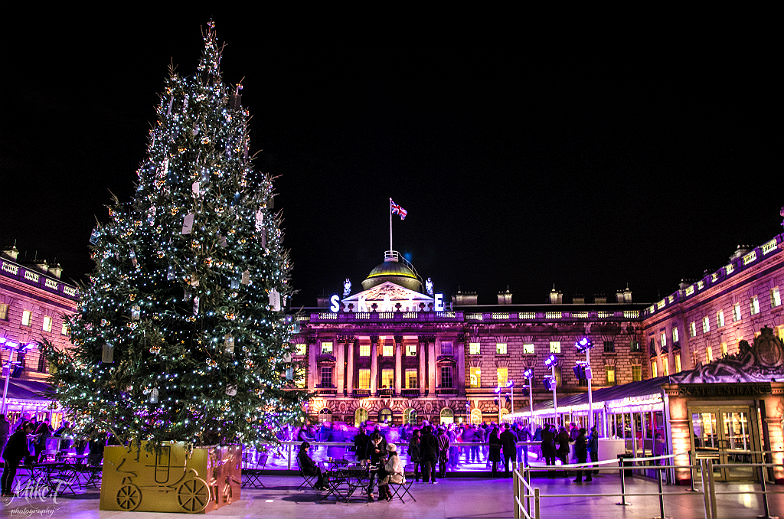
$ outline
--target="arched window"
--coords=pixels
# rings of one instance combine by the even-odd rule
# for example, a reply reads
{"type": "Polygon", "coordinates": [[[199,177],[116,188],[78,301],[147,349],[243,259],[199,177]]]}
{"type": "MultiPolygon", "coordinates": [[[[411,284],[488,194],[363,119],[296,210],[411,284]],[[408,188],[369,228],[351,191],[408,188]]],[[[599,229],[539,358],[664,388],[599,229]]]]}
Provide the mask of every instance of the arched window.
{"type": "Polygon", "coordinates": [[[359,427],[362,422],[366,422],[368,418],[368,411],[364,408],[358,408],[354,414],[354,422],[355,427],[359,427]]]}
{"type": "Polygon", "coordinates": [[[471,410],[471,423],[477,425],[482,423],[482,411],[477,408],[475,408],[471,410]]]}
{"type": "Polygon", "coordinates": [[[391,423],[392,421],[392,411],[388,408],[384,408],[379,411],[378,415],[378,419],[379,423],[391,423]]]}
{"type": "Polygon", "coordinates": [[[417,412],[414,408],[409,408],[404,411],[403,416],[403,423],[406,424],[417,425],[417,412]]]}
{"type": "Polygon", "coordinates": [[[331,409],[327,408],[326,408],[319,410],[318,417],[319,423],[326,422],[331,422],[332,420],[332,413],[331,409]]]}
{"type": "Polygon", "coordinates": [[[454,423],[454,411],[449,408],[443,408],[440,413],[440,424],[444,425],[454,423]]]}
{"type": "Polygon", "coordinates": [[[510,412],[509,411],[509,410],[504,407],[502,407],[500,411],[500,414],[503,422],[503,417],[510,412]]]}

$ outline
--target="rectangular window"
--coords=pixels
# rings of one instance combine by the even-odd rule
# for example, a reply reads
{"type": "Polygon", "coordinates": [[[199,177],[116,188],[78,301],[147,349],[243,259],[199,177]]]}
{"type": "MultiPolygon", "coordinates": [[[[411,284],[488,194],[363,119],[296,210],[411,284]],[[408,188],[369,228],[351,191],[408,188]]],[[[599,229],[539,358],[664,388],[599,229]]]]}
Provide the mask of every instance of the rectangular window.
{"type": "Polygon", "coordinates": [[[717,328],[719,328],[724,327],[725,323],[723,310],[719,310],[717,313],[716,318],[717,328]]]}
{"type": "Polygon", "coordinates": [[[667,344],[667,336],[665,331],[662,331],[660,334],[660,344],[662,349],[666,348],[667,344]]]}
{"type": "Polygon", "coordinates": [[[469,354],[472,355],[479,355],[481,350],[480,345],[480,343],[476,342],[471,342],[473,343],[469,343],[469,354]]]}
{"type": "Polygon", "coordinates": [[[7,320],[8,318],[8,304],[4,303],[0,303],[0,320],[7,320]]]}
{"type": "Polygon", "coordinates": [[[21,323],[24,326],[31,326],[32,316],[32,314],[30,310],[24,310],[22,314],[22,318],[21,323]]]}
{"type": "Polygon", "coordinates": [[[62,335],[66,336],[70,334],[70,326],[69,322],[64,320],[61,327],[61,335],[62,335]]]}
{"type": "Polygon", "coordinates": [[[366,390],[370,389],[370,369],[358,369],[358,388],[366,390]]]}
{"type": "Polygon", "coordinates": [[[301,356],[305,356],[307,353],[307,344],[303,343],[297,343],[296,346],[295,355],[301,356]]]}
{"type": "Polygon", "coordinates": [[[760,311],[760,309],[759,300],[757,296],[753,296],[750,300],[750,311],[751,315],[757,315],[760,311]]]}
{"type": "Polygon", "coordinates": [[[385,357],[390,357],[394,356],[394,345],[392,344],[384,344],[382,347],[382,355],[385,357]]]}
{"type": "Polygon", "coordinates": [[[676,345],[679,343],[679,331],[677,327],[673,327],[672,330],[672,336],[673,344],[676,345]]]}
{"type": "Polygon", "coordinates": [[[741,315],[741,307],[740,303],[735,303],[733,306],[733,321],[736,322],[740,321],[742,316],[741,315]]]}
{"type": "Polygon", "coordinates": [[[442,355],[453,355],[453,349],[452,342],[442,342],[440,346],[442,355]]]}
{"type": "Polygon", "coordinates": [[[614,341],[603,341],[604,353],[614,353],[615,351],[615,346],[614,341]]]}
{"type": "Polygon", "coordinates": [[[325,388],[332,387],[332,373],[333,371],[331,366],[325,366],[321,368],[320,379],[320,387],[325,388]]]}
{"type": "Polygon", "coordinates": [[[631,366],[632,374],[632,381],[634,382],[643,380],[642,379],[642,367],[639,365],[633,365],[631,366]]]}
{"type": "Polygon", "coordinates": [[[560,341],[550,341],[550,353],[560,354],[561,352],[560,341]]]}
{"type": "Polygon", "coordinates": [[[407,345],[406,346],[406,356],[416,356],[417,354],[417,345],[415,344],[409,344],[407,345]]]}
{"type": "Polygon", "coordinates": [[[702,327],[703,333],[706,333],[710,331],[710,321],[708,317],[707,316],[702,318],[702,327]]]}
{"type": "Polygon", "coordinates": [[[533,343],[527,343],[523,345],[523,353],[526,354],[535,354],[535,347],[533,343]]]}
{"type": "Polygon", "coordinates": [[[656,378],[658,375],[657,361],[656,360],[652,360],[651,363],[651,370],[652,378],[656,378]]]}
{"type": "Polygon", "coordinates": [[[497,367],[497,382],[498,386],[502,386],[503,387],[507,385],[508,379],[508,367],[497,367]]]}
{"type": "Polygon", "coordinates": [[[775,287],[771,289],[770,294],[770,299],[771,307],[773,308],[777,307],[781,305],[781,299],[780,292],[778,287],[775,287]]]}
{"type": "Polygon", "coordinates": [[[360,357],[370,357],[371,347],[369,344],[361,344],[359,348],[360,352],[359,350],[360,357]]]}
{"type": "Polygon", "coordinates": [[[46,365],[45,356],[41,354],[39,354],[37,370],[38,372],[45,373],[46,371],[46,365]]]}
{"type": "Polygon", "coordinates": [[[414,389],[418,388],[418,373],[417,369],[405,369],[405,389],[414,389]]]}
{"type": "Polygon", "coordinates": [[[713,362],[713,355],[712,348],[711,346],[707,346],[706,349],[706,359],[707,363],[709,363],[713,362]]]}
{"type": "Polygon", "coordinates": [[[478,367],[470,367],[469,374],[470,375],[469,384],[471,388],[477,388],[481,387],[481,369],[478,367]]]}
{"type": "Polygon", "coordinates": [[[689,325],[689,329],[690,337],[696,337],[696,322],[692,321],[689,325]]]}
{"type": "Polygon", "coordinates": [[[327,354],[332,355],[333,351],[333,343],[331,342],[322,342],[321,345],[321,353],[323,354],[327,354]]]}
{"type": "Polygon", "coordinates": [[[507,353],[507,344],[505,343],[497,343],[496,346],[496,353],[502,355],[506,355],[507,353]]]}
{"type": "Polygon", "coordinates": [[[680,373],[682,371],[681,358],[681,354],[677,352],[674,356],[675,370],[676,373],[680,373]]]}
{"type": "Polygon", "coordinates": [[[556,382],[558,387],[562,387],[563,383],[561,366],[559,365],[560,366],[556,366],[554,371],[555,373],[556,382]]]}
{"type": "Polygon", "coordinates": [[[52,328],[52,318],[49,316],[44,316],[43,319],[42,330],[46,332],[51,332],[52,328]]]}
{"type": "Polygon", "coordinates": [[[641,346],[641,344],[639,340],[632,340],[630,344],[630,352],[640,352],[642,351],[641,346]]]}
{"type": "Polygon", "coordinates": [[[723,357],[727,356],[728,352],[728,347],[726,342],[722,342],[720,345],[720,349],[722,357],[723,357]]]}
{"type": "Polygon", "coordinates": [[[615,366],[605,366],[607,384],[610,385],[614,385],[617,383],[616,378],[616,371],[615,366]]]}
{"type": "Polygon", "coordinates": [[[663,375],[665,376],[669,376],[669,363],[667,355],[662,357],[663,375]]]}
{"type": "Polygon", "coordinates": [[[305,371],[304,367],[299,367],[295,369],[294,378],[296,388],[305,388],[306,386],[305,371]]]}
{"type": "Polygon", "coordinates": [[[442,366],[440,371],[441,377],[440,383],[440,387],[445,388],[453,388],[452,367],[450,366],[442,366]]]}
{"type": "Polygon", "coordinates": [[[381,389],[390,389],[394,387],[394,369],[381,369],[381,389]]]}

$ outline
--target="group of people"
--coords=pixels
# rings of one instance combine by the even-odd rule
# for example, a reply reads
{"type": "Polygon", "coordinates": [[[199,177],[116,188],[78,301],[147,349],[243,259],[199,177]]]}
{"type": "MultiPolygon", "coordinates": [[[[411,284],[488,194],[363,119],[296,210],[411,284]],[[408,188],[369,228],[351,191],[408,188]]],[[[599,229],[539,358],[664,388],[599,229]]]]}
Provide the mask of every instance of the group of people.
{"type": "MultiPolygon", "coordinates": [[[[562,425],[557,431],[554,425],[548,423],[534,434],[540,437],[542,457],[544,458],[546,465],[553,466],[557,457],[563,465],[568,465],[571,445],[574,445],[574,461],[578,464],[587,463],[589,455],[592,462],[598,461],[598,440],[599,436],[596,426],[592,427],[589,437],[585,428],[579,428],[571,422],[569,431],[562,425]]],[[[584,473],[586,474],[585,481],[591,481],[594,473],[599,472],[592,469],[577,469],[575,483],[582,483],[584,473]]]]}

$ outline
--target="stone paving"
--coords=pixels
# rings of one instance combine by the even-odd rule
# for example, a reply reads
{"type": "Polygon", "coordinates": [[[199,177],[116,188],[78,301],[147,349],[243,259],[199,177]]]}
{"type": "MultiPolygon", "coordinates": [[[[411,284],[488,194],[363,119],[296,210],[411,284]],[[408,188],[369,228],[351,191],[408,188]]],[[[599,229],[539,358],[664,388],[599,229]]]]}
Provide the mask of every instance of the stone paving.
{"type": "MultiPolygon", "coordinates": [[[[472,478],[464,477],[442,480],[436,485],[417,483],[411,489],[417,501],[368,502],[360,500],[347,503],[320,499],[322,493],[312,490],[295,490],[302,480],[297,476],[263,476],[264,489],[242,489],[242,499],[209,514],[210,518],[331,518],[348,519],[361,518],[388,519],[399,518],[468,519],[513,518],[512,491],[511,479],[472,478]]],[[[628,507],[616,505],[622,500],[619,496],[581,497],[579,493],[619,493],[620,485],[618,476],[601,475],[591,483],[575,484],[568,478],[535,478],[533,482],[543,496],[569,494],[565,497],[543,497],[541,503],[541,518],[578,518],[582,519],[605,518],[648,519],[659,517],[659,502],[656,496],[627,496],[628,507]]],[[[97,490],[90,490],[83,494],[42,501],[4,498],[0,507],[0,517],[43,517],[85,519],[157,519],[172,515],[159,513],[99,511],[97,490]]],[[[665,516],[679,519],[704,518],[703,497],[684,488],[665,486],[665,516]]],[[[762,514],[761,500],[757,494],[746,493],[739,495],[717,495],[719,518],[754,518],[762,514]]],[[[656,493],[657,485],[649,480],[634,478],[627,480],[627,493],[656,493]]],[[[770,495],[770,508],[772,515],[784,516],[784,494],[770,495]]],[[[755,490],[752,484],[717,484],[717,490],[724,491],[740,490],[746,492],[755,490]]],[[[776,491],[784,492],[780,487],[772,487],[776,491]]]]}

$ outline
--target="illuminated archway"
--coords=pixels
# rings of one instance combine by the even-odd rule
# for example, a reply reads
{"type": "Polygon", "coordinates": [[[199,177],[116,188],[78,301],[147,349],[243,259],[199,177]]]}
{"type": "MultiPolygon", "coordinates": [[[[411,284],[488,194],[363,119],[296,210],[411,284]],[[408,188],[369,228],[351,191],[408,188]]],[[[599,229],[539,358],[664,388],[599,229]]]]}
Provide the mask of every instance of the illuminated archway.
{"type": "Polygon", "coordinates": [[[475,408],[471,410],[471,423],[477,425],[482,423],[482,413],[480,409],[476,408],[475,408]]]}
{"type": "Polygon", "coordinates": [[[440,415],[440,424],[444,425],[454,423],[454,411],[451,409],[446,407],[441,410],[440,415]]]}
{"type": "Polygon", "coordinates": [[[403,424],[407,424],[416,425],[418,416],[416,410],[412,408],[407,408],[403,413],[403,424]]]}
{"type": "Polygon", "coordinates": [[[358,408],[354,414],[354,423],[355,427],[359,427],[362,423],[367,421],[368,417],[368,411],[364,408],[358,408]]]}

